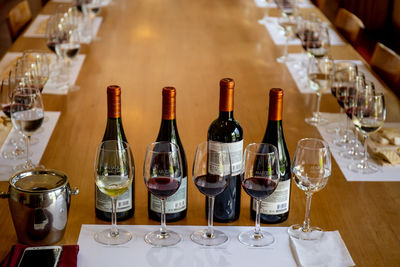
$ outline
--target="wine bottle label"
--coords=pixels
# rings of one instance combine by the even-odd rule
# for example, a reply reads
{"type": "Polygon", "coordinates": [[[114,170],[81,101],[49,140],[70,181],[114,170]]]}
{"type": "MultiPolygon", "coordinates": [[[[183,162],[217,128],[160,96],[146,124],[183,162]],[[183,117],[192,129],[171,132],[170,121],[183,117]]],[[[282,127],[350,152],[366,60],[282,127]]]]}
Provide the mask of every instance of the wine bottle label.
{"type": "MultiPolygon", "coordinates": [[[[171,196],[166,199],[166,202],[165,213],[168,214],[180,212],[185,210],[187,205],[186,201],[187,199],[187,177],[183,177],[185,178],[182,178],[181,184],[177,192],[171,196]]],[[[161,213],[161,200],[157,197],[152,194],[150,194],[150,209],[154,212],[161,213]]]]}
{"type": "MultiPolygon", "coordinates": [[[[274,193],[269,196],[261,202],[260,213],[268,215],[275,215],[282,214],[288,212],[289,208],[290,183],[290,179],[284,181],[280,181],[274,193]]],[[[252,208],[255,212],[256,208],[256,201],[252,201],[254,202],[252,208]]]]}
{"type": "MultiPolygon", "coordinates": [[[[102,211],[107,212],[112,212],[112,205],[111,198],[107,195],[103,193],[99,190],[97,186],[96,185],[95,196],[95,202],[96,208],[102,211]]],[[[117,212],[124,212],[130,210],[132,207],[132,189],[130,186],[127,191],[123,194],[117,197],[117,212]]]]}
{"type": "MultiPolygon", "coordinates": [[[[229,151],[231,159],[232,171],[232,176],[240,174],[242,170],[242,160],[243,140],[231,143],[225,143],[213,141],[209,141],[209,151],[211,152],[213,151],[218,152],[225,148],[229,151]]],[[[216,156],[217,154],[210,153],[209,163],[208,167],[208,171],[212,174],[221,175],[221,167],[219,164],[220,160],[216,156]]],[[[229,169],[229,165],[223,165],[224,173],[229,169]]]]}

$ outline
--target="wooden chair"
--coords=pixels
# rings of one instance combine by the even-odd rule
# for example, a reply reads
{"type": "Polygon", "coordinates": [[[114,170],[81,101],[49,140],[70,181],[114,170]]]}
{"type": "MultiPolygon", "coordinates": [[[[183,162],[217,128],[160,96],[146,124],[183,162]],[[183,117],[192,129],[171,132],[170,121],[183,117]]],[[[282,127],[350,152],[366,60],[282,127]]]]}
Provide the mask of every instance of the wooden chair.
{"type": "Polygon", "coordinates": [[[23,0],[16,5],[8,12],[7,21],[11,36],[12,40],[15,41],[15,40],[23,30],[28,23],[32,20],[32,14],[28,3],[27,0],[23,0]]]}
{"type": "Polygon", "coordinates": [[[365,28],[364,24],[357,16],[343,8],[339,8],[338,12],[334,21],[334,24],[336,27],[350,43],[354,46],[356,45],[361,31],[365,28]]]}
{"type": "Polygon", "coordinates": [[[373,52],[370,64],[372,68],[391,88],[400,98],[400,56],[390,49],[381,43],[377,43],[373,52]]]}

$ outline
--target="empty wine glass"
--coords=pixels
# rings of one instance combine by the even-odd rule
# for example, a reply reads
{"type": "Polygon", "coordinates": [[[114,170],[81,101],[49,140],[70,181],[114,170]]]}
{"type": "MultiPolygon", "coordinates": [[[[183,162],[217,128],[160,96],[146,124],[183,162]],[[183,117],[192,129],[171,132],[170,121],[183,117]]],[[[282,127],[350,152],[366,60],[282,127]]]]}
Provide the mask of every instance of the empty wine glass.
{"type": "Polygon", "coordinates": [[[94,21],[95,18],[98,13],[100,13],[102,7],[105,5],[102,0],[86,0],[81,3],[81,6],[84,14],[89,17],[90,21],[91,35],[91,40],[95,40],[93,41],[99,40],[99,38],[95,36],[94,21]]]}
{"type": "Polygon", "coordinates": [[[271,144],[259,143],[248,144],[245,150],[244,159],[244,173],[242,176],[242,186],[246,193],[255,199],[256,203],[256,212],[255,229],[253,230],[241,233],[238,237],[240,242],[251,247],[262,247],[270,245],[274,242],[274,237],[269,233],[260,229],[260,208],[262,200],[271,195],[277,187],[280,177],[279,161],[277,148],[271,144]]]}
{"type": "Polygon", "coordinates": [[[143,175],[145,184],[150,193],[161,199],[161,226],[159,230],[148,233],[145,236],[145,241],[155,247],[165,247],[175,245],[181,241],[181,236],[177,233],[166,229],[165,203],[167,198],[172,195],[178,190],[181,183],[183,173],[181,156],[177,145],[169,142],[156,142],[149,145],[146,150],[143,171],[143,175]]]}
{"type": "Polygon", "coordinates": [[[363,136],[364,150],[364,158],[359,162],[355,162],[350,165],[349,169],[356,173],[367,174],[371,174],[380,170],[377,165],[373,163],[368,161],[368,151],[367,153],[368,138],[369,134],[378,131],[383,125],[386,118],[386,110],[384,97],[384,93],[378,93],[374,94],[368,87],[364,90],[357,91],[354,107],[352,111],[352,119],[355,126],[357,130],[361,132],[363,136]]]}
{"type": "Polygon", "coordinates": [[[317,126],[324,123],[328,123],[326,119],[321,118],[320,113],[320,105],[322,93],[330,89],[331,83],[335,68],[334,61],[330,57],[326,57],[320,58],[312,57],[311,59],[310,57],[307,73],[311,89],[316,92],[317,96],[317,105],[316,112],[314,112],[313,117],[307,118],[305,120],[307,123],[313,126],[317,126]]]}
{"type": "Polygon", "coordinates": [[[293,178],[296,184],[301,190],[305,191],[307,198],[306,204],[305,219],[302,225],[297,224],[289,227],[288,231],[289,235],[297,239],[310,240],[315,240],[320,239],[323,233],[322,229],[318,227],[310,227],[310,215],[311,199],[313,194],[323,189],[326,185],[331,174],[331,158],[328,144],[322,140],[310,138],[306,138],[298,141],[293,161],[292,170],[293,178]]]}
{"type": "Polygon", "coordinates": [[[296,21],[295,17],[294,17],[285,13],[283,11],[281,16],[278,20],[279,28],[283,33],[285,37],[285,39],[284,52],[282,56],[277,59],[277,62],[282,63],[286,63],[288,60],[288,45],[289,39],[293,34],[295,30],[296,25],[296,21]]]}
{"type": "Polygon", "coordinates": [[[109,140],[100,143],[97,148],[94,169],[95,182],[101,192],[111,197],[112,205],[112,218],[111,229],[109,229],[96,233],[94,237],[97,242],[107,245],[118,245],[126,243],[132,239],[132,235],[130,232],[120,229],[118,229],[116,212],[117,198],[128,190],[133,180],[133,168],[131,158],[131,152],[129,144],[126,142],[115,140],[109,140]]]}
{"type": "Polygon", "coordinates": [[[229,184],[232,170],[230,155],[228,149],[218,143],[206,141],[199,144],[196,150],[194,160],[192,177],[197,188],[200,192],[208,197],[208,228],[206,229],[197,231],[191,234],[191,239],[196,243],[205,246],[215,246],[223,244],[228,240],[228,236],[222,232],[213,228],[214,201],[216,196],[223,192],[229,184]]]}
{"type": "Polygon", "coordinates": [[[37,50],[26,50],[23,54],[22,60],[23,78],[23,86],[34,88],[37,88],[41,93],[43,89],[48,80],[49,76],[49,59],[47,53],[43,51],[37,50]]]}
{"type": "Polygon", "coordinates": [[[39,90],[35,88],[29,88],[21,87],[14,90],[12,99],[11,114],[11,119],[14,127],[25,137],[26,149],[26,162],[23,164],[15,166],[15,170],[22,170],[31,169],[36,167],[29,158],[29,150],[30,136],[35,132],[41,127],[43,121],[44,115],[43,105],[41,95],[39,90]]]}

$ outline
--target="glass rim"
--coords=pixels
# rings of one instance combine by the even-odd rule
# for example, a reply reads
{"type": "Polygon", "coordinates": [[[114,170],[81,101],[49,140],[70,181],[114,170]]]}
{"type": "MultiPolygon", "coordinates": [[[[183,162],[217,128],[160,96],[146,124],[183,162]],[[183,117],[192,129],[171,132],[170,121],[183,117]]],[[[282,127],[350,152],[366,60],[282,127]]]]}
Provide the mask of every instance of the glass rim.
{"type": "MultiPolygon", "coordinates": [[[[158,142],[153,142],[147,145],[145,152],[146,150],[146,154],[153,145],[154,148],[157,144],[162,145],[168,145],[172,144],[173,145],[171,146],[176,148],[176,151],[180,152],[179,146],[176,144],[172,142],[166,141],[156,141],[158,142]]],[[[157,151],[151,150],[151,152],[155,154],[158,153],[166,153],[175,152],[173,151],[157,151]]]]}
{"type": "Polygon", "coordinates": [[[101,141],[97,146],[97,150],[111,151],[124,150],[128,150],[130,149],[130,145],[129,143],[125,141],[113,140],[104,140],[106,141],[101,141]],[[107,144],[108,143],[120,143],[124,144],[124,147],[122,149],[118,147],[119,148],[103,148],[103,144],[107,144]]]}
{"type": "Polygon", "coordinates": [[[324,140],[316,138],[303,138],[297,141],[297,147],[301,147],[302,149],[313,150],[320,150],[324,149],[329,150],[329,146],[327,142],[324,140]],[[304,144],[303,143],[307,141],[317,141],[323,145],[323,147],[317,148],[313,148],[309,147],[304,144]]]}
{"type": "Polygon", "coordinates": [[[258,155],[262,155],[271,154],[275,152],[276,153],[278,153],[278,150],[276,146],[272,144],[268,143],[262,143],[264,142],[259,143],[256,142],[252,143],[251,143],[246,146],[245,150],[246,154],[247,152],[253,154],[258,155]],[[267,146],[273,148],[274,152],[261,152],[249,150],[248,148],[256,147],[258,146],[267,146]]]}

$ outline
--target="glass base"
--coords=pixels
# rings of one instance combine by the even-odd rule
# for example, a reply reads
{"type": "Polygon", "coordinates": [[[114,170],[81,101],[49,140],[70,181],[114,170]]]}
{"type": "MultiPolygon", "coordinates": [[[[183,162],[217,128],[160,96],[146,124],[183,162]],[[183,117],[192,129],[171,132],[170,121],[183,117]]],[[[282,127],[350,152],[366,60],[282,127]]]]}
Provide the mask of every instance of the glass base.
{"type": "Polygon", "coordinates": [[[264,247],[272,244],[275,240],[273,236],[269,233],[264,231],[260,231],[256,236],[255,231],[256,230],[250,230],[252,231],[242,232],[238,237],[239,241],[244,244],[251,247],[264,247]]]}
{"type": "Polygon", "coordinates": [[[106,229],[106,230],[99,232],[95,234],[94,239],[99,243],[107,245],[119,245],[124,244],[130,241],[133,237],[131,233],[127,231],[119,229],[119,233],[116,237],[111,235],[111,231],[110,229],[106,229]]]}
{"type": "Polygon", "coordinates": [[[33,164],[30,160],[28,163],[28,161],[26,162],[18,165],[13,168],[14,171],[21,171],[33,169],[45,169],[45,166],[43,165],[37,165],[33,164]]]}
{"type": "Polygon", "coordinates": [[[146,234],[144,238],[145,242],[155,247],[165,247],[172,246],[177,244],[182,240],[181,236],[177,233],[172,231],[168,231],[165,233],[161,233],[158,229],[158,231],[151,232],[146,234]]]}
{"type": "Polygon", "coordinates": [[[282,56],[278,58],[275,60],[279,63],[286,63],[288,61],[288,57],[286,56],[282,56]]]}
{"type": "Polygon", "coordinates": [[[214,229],[214,234],[211,236],[207,235],[208,230],[204,229],[204,230],[197,231],[191,234],[191,237],[192,241],[200,245],[205,246],[217,246],[222,244],[228,241],[228,236],[222,232],[214,229]]]}
{"type": "Polygon", "coordinates": [[[340,156],[346,159],[355,160],[360,160],[364,157],[364,153],[360,151],[358,151],[354,149],[355,150],[344,151],[339,153],[340,156]]]}
{"type": "Polygon", "coordinates": [[[324,125],[328,123],[328,121],[327,120],[320,117],[316,117],[314,116],[312,117],[306,118],[305,121],[307,124],[314,126],[324,125]]]}
{"type": "Polygon", "coordinates": [[[369,162],[368,161],[365,165],[361,162],[356,162],[351,164],[347,167],[353,172],[363,174],[372,174],[380,171],[380,169],[376,164],[369,162]]]}
{"type": "Polygon", "coordinates": [[[291,237],[302,240],[318,240],[322,237],[324,232],[323,231],[321,228],[317,227],[311,227],[307,230],[309,231],[304,231],[303,227],[301,225],[295,224],[297,225],[293,225],[288,228],[288,233],[291,237]]]}

